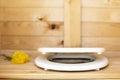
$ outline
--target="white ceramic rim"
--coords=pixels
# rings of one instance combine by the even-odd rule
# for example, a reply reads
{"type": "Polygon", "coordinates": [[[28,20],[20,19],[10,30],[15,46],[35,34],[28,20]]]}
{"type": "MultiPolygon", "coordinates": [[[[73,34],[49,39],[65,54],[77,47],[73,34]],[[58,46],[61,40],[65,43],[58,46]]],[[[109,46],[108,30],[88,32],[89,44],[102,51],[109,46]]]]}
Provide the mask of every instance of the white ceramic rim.
{"type": "Polygon", "coordinates": [[[77,53],[81,53],[79,52],[84,53],[89,53],[94,52],[92,53],[103,54],[101,53],[105,51],[105,49],[103,48],[38,48],[38,51],[42,53],[43,54],[56,52],[57,54],[57,52],[60,53],[74,53],[72,52],[77,53]]]}
{"type": "Polygon", "coordinates": [[[44,68],[46,70],[50,70],[65,71],[83,71],[94,70],[98,70],[108,65],[108,59],[105,57],[101,55],[95,54],[94,55],[96,58],[96,60],[92,62],[81,64],[68,64],[58,63],[52,62],[47,59],[47,56],[42,55],[37,57],[35,60],[35,64],[39,67],[44,68]]]}

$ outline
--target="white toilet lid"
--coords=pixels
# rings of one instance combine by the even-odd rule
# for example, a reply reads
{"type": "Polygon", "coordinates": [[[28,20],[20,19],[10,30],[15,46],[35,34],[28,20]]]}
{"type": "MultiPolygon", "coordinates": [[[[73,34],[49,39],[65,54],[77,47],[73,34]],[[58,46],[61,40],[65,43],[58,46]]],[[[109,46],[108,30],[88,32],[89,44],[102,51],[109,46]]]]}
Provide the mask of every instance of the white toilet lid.
{"type": "Polygon", "coordinates": [[[108,61],[107,58],[101,55],[96,54],[92,54],[92,57],[93,55],[96,59],[94,61],[86,63],[82,63],[72,64],[58,63],[50,61],[49,61],[47,57],[49,56],[39,55],[41,56],[38,56],[35,60],[35,64],[39,67],[44,68],[46,70],[51,70],[66,71],[81,71],[94,70],[98,70],[108,65],[108,61]]]}

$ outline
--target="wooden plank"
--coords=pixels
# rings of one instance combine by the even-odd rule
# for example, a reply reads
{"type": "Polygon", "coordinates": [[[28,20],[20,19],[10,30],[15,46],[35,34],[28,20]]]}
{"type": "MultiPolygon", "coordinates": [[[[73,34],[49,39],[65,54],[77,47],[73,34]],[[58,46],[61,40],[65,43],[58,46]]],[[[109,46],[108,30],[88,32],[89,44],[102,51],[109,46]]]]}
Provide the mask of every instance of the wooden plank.
{"type": "Polygon", "coordinates": [[[46,18],[46,20],[51,21],[63,21],[63,8],[5,8],[5,14],[4,12],[5,16],[5,19],[4,17],[5,21],[38,21],[40,17],[41,18],[46,18]]]}
{"type": "Polygon", "coordinates": [[[4,18],[4,12],[3,8],[0,8],[0,20],[1,22],[4,18]]]}
{"type": "Polygon", "coordinates": [[[105,50],[109,52],[112,51],[120,51],[120,38],[113,38],[99,37],[83,37],[82,40],[82,47],[102,47],[107,49],[105,50]]]}
{"type": "Polygon", "coordinates": [[[65,17],[64,22],[64,46],[67,47],[80,47],[81,41],[80,37],[81,33],[80,34],[81,28],[80,24],[81,26],[80,20],[81,22],[81,16],[80,18],[81,13],[80,8],[81,4],[80,6],[80,0],[65,0],[64,9],[65,10],[64,13],[65,17]]]}
{"type": "MultiPolygon", "coordinates": [[[[107,55],[105,56],[109,59],[109,63],[111,63],[106,67],[105,68],[98,71],[94,71],[80,72],[62,72],[56,71],[44,70],[35,66],[34,62],[33,64],[35,58],[39,55],[43,55],[38,52],[32,51],[30,50],[26,51],[22,50],[25,52],[29,55],[30,55],[30,62],[29,62],[25,64],[11,64],[9,61],[5,60],[4,59],[1,55],[0,58],[0,78],[8,78],[12,80],[13,79],[23,79],[21,78],[28,79],[40,79],[44,80],[43,79],[47,80],[51,79],[49,80],[72,80],[70,79],[75,80],[119,80],[120,76],[120,67],[119,69],[120,65],[120,61],[119,63],[120,59],[120,54],[118,53],[119,54],[114,53],[117,56],[113,56],[112,57],[113,53],[110,53],[107,55]]],[[[14,50],[10,50],[6,51],[1,51],[4,53],[13,54],[13,53],[18,50],[16,50],[12,51],[14,50]]]]}
{"type": "Polygon", "coordinates": [[[7,21],[9,22],[4,22],[3,21],[4,25],[2,28],[2,32],[1,30],[3,36],[4,35],[17,35],[15,36],[19,35],[23,36],[22,35],[24,36],[25,35],[33,35],[31,36],[36,35],[34,36],[38,35],[36,36],[40,35],[44,36],[42,35],[47,36],[45,35],[49,36],[47,35],[52,36],[63,36],[63,22],[49,22],[49,23],[45,21],[41,21],[33,22],[35,21],[31,22],[27,22],[21,21],[23,22],[19,21],[21,22],[13,21],[15,22],[7,21]],[[56,25],[55,29],[52,29],[51,25],[54,24],[56,25]]]}
{"type": "Polygon", "coordinates": [[[4,3],[3,4],[3,0],[0,0],[0,8],[3,7],[4,3]]]}
{"type": "Polygon", "coordinates": [[[120,8],[120,0],[81,0],[82,6],[83,7],[92,7],[105,8],[120,8]]]}
{"type": "Polygon", "coordinates": [[[48,8],[52,7],[56,7],[54,8],[59,7],[63,7],[63,0],[18,0],[20,1],[14,0],[0,0],[1,3],[0,4],[1,4],[0,7],[6,7],[4,8],[9,7],[16,7],[14,8],[19,7],[19,8],[22,7],[50,7],[48,8]]]}
{"type": "Polygon", "coordinates": [[[115,8],[115,9],[101,8],[82,8],[82,21],[86,21],[97,22],[120,22],[120,15],[119,17],[120,13],[120,9],[115,8]]]}
{"type": "Polygon", "coordinates": [[[83,22],[82,25],[82,36],[85,37],[120,37],[120,23],[111,23],[97,22],[83,22]]]}
{"type": "Polygon", "coordinates": [[[13,50],[11,49],[15,50],[13,49],[24,50],[31,50],[35,49],[36,50],[41,47],[62,47],[63,45],[62,46],[61,41],[64,39],[61,37],[57,37],[47,36],[49,37],[41,36],[2,36],[2,41],[1,46],[2,44],[2,49],[9,49],[13,50]]]}
{"type": "Polygon", "coordinates": [[[0,22],[0,53],[1,51],[1,30],[2,32],[1,28],[3,27],[3,22],[0,22]]]}

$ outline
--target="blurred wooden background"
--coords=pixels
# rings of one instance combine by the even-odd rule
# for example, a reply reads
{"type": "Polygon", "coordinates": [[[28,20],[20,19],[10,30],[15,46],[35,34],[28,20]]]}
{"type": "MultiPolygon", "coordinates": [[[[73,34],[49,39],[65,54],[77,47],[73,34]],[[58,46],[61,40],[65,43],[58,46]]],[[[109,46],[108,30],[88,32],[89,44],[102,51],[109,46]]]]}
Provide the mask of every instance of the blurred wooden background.
{"type": "MultiPolygon", "coordinates": [[[[64,26],[65,23],[64,18],[66,17],[64,14],[64,0],[17,0],[0,0],[0,22],[1,32],[0,43],[2,50],[12,49],[13,51],[14,49],[21,50],[35,50],[40,47],[64,47],[64,38],[69,38],[64,36],[67,36],[63,34],[68,30],[64,30],[66,26],[64,26]]],[[[81,34],[76,35],[80,40],[80,47],[104,47],[110,52],[120,52],[120,0],[80,0],[80,6],[81,4],[80,11],[81,11],[80,18],[80,28],[81,34]]],[[[74,0],[68,0],[72,3],[74,3],[74,0]]],[[[72,32],[76,32],[74,30],[74,28],[72,32]]],[[[78,11],[77,9],[76,12],[78,11]]]]}

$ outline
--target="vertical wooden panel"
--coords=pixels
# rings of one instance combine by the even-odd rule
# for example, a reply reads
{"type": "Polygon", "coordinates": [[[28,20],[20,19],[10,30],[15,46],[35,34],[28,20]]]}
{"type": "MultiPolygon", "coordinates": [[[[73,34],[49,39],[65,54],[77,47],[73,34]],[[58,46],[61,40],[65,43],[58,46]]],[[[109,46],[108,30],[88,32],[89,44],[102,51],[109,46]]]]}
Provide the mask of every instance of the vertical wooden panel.
{"type": "Polygon", "coordinates": [[[81,10],[80,6],[81,8],[80,0],[65,0],[64,5],[65,12],[64,10],[65,14],[64,12],[65,16],[64,14],[65,17],[64,18],[64,46],[67,47],[80,47],[81,41],[80,34],[81,36],[81,10]]]}

